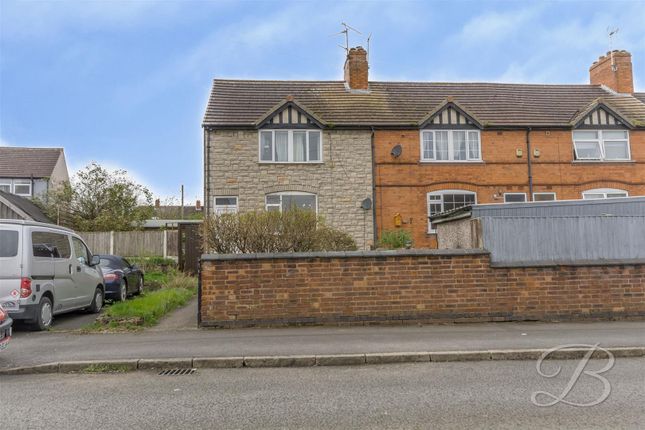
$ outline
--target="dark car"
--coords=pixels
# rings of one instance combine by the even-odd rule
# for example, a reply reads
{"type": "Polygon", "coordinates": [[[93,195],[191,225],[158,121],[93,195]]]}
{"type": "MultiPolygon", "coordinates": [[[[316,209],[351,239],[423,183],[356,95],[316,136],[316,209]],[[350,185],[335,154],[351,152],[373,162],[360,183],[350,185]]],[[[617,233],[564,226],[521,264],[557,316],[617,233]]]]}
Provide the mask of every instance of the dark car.
{"type": "Polygon", "coordinates": [[[11,339],[12,333],[12,320],[9,316],[7,312],[3,309],[0,303],[0,351],[6,348],[9,343],[11,339]]]}
{"type": "Polygon", "coordinates": [[[106,298],[110,298],[119,301],[124,301],[131,294],[137,295],[142,292],[144,284],[144,274],[142,270],[135,265],[130,264],[125,258],[113,255],[99,255],[100,261],[99,265],[102,269],[105,287],[105,292],[106,298]]]}

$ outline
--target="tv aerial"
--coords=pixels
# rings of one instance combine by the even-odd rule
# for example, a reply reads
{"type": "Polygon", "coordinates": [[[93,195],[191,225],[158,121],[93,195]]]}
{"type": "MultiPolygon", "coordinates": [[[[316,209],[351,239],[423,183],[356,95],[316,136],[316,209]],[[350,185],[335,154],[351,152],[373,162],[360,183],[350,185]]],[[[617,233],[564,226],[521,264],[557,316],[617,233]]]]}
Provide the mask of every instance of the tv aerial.
{"type": "Polygon", "coordinates": [[[614,36],[618,33],[619,29],[618,27],[612,29],[611,27],[607,27],[607,30],[609,42],[609,47],[611,62],[611,68],[614,73],[617,69],[617,67],[614,60],[613,49],[613,40],[614,36]]]}
{"type": "MultiPolygon", "coordinates": [[[[342,21],[341,25],[345,28],[339,32],[331,36],[344,35],[345,39],[345,46],[339,44],[338,46],[345,50],[347,54],[349,50],[349,35],[350,31],[362,36],[362,33],[348,24],[342,21]]],[[[371,36],[371,32],[367,39],[368,53],[368,59],[369,57],[369,47],[371,36]]]]}

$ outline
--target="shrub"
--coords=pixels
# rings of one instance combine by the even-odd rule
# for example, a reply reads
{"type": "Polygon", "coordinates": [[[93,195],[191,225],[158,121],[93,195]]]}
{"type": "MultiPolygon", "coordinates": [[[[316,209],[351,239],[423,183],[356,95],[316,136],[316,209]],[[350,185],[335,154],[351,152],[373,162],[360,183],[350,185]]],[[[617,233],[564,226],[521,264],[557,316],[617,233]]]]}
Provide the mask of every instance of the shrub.
{"type": "Polygon", "coordinates": [[[384,248],[393,249],[408,248],[412,246],[412,239],[411,234],[408,230],[402,229],[398,229],[396,230],[391,230],[383,232],[379,241],[379,245],[384,248]]]}
{"type": "Polygon", "coordinates": [[[176,261],[170,258],[165,258],[158,256],[151,256],[149,257],[127,257],[131,264],[135,264],[139,266],[144,272],[164,272],[171,271],[177,267],[176,261]]]}
{"type": "Polygon", "coordinates": [[[206,250],[218,253],[254,253],[287,252],[328,251],[339,250],[356,250],[356,245],[353,239],[348,234],[325,225],[324,220],[311,211],[301,210],[295,208],[285,212],[263,211],[240,214],[223,214],[211,217],[204,222],[202,232],[206,250]]]}

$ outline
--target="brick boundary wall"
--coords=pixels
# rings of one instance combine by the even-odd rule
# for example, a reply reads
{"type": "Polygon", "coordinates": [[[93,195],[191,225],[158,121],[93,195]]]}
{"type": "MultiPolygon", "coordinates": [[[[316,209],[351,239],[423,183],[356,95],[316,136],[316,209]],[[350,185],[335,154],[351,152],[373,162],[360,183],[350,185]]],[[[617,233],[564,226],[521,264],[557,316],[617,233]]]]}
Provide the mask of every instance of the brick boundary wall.
{"type": "Polygon", "coordinates": [[[403,251],[382,251],[286,254],[202,255],[199,300],[199,322],[203,327],[236,327],[314,324],[343,324],[442,322],[603,319],[645,317],[645,262],[588,262],[578,265],[535,266],[531,267],[491,267],[488,251],[479,250],[407,250],[403,251]]]}

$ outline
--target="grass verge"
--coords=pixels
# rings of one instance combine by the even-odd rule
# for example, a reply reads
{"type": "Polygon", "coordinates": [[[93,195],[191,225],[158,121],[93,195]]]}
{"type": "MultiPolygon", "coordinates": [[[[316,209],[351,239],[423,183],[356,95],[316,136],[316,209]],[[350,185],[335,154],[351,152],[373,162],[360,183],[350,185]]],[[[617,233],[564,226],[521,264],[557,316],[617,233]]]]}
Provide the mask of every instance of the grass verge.
{"type": "Polygon", "coordinates": [[[116,303],[106,308],[96,321],[83,329],[84,332],[110,331],[129,331],[152,326],[158,323],[159,319],[175,309],[184,305],[196,294],[197,279],[181,274],[175,274],[165,281],[163,288],[153,291],[144,292],[141,296],[121,302],[116,303]]]}

